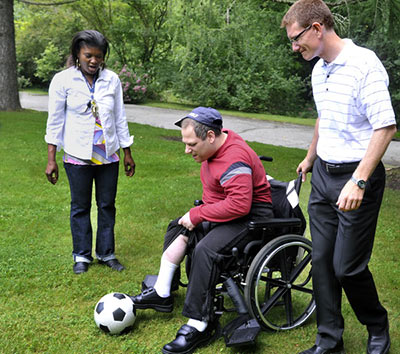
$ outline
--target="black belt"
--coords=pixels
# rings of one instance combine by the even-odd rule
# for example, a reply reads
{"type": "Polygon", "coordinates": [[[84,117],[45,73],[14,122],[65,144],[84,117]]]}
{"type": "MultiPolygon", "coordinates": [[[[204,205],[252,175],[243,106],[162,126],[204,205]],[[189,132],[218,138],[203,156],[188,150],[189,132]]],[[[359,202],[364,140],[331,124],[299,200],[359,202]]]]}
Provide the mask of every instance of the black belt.
{"type": "Polygon", "coordinates": [[[354,172],[357,167],[359,163],[359,160],[358,162],[346,163],[338,164],[326,162],[322,160],[321,159],[321,163],[323,167],[328,173],[333,174],[339,174],[350,173],[354,172]]]}

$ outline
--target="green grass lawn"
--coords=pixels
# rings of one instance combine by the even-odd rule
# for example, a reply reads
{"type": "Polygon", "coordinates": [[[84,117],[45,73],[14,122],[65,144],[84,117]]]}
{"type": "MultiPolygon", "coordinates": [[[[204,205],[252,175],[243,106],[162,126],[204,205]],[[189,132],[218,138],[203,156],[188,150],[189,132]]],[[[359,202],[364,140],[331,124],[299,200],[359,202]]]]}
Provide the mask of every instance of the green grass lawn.
{"type": "MultiPolygon", "coordinates": [[[[186,212],[201,195],[198,164],[185,154],[179,131],[159,129],[144,125],[130,124],[131,133],[135,135],[135,143],[132,149],[137,168],[134,178],[125,177],[121,168],[117,200],[116,244],[118,257],[127,269],[120,273],[94,263],[87,273],[78,276],[72,273],[71,238],[69,227],[69,187],[59,153],[60,181],[54,186],[47,182],[44,172],[47,160],[47,148],[43,138],[45,130],[46,114],[32,111],[0,112],[0,353],[159,353],[162,346],[173,339],[177,330],[186,320],[180,315],[185,293],[183,288],[176,293],[174,311],[170,314],[139,310],[133,332],[122,336],[110,336],[103,333],[96,327],[93,318],[94,306],[103,295],[110,292],[138,293],[145,274],[157,274],[165,230],[170,220],[186,212]]],[[[399,326],[400,304],[399,296],[400,278],[400,244],[398,218],[400,207],[400,192],[387,189],[379,221],[374,253],[370,264],[384,305],[389,310],[392,339],[392,354],[400,351],[400,330],[399,326]]],[[[263,332],[258,336],[256,347],[226,348],[222,337],[207,348],[201,348],[198,353],[261,353],[292,354],[312,345],[315,337],[315,317],[304,326],[288,332],[263,332]]],[[[274,157],[274,162],[265,165],[269,173],[279,179],[288,180],[295,177],[295,168],[306,152],[302,150],[250,143],[257,153],[274,157]]],[[[342,307],[347,326],[344,337],[347,354],[365,353],[366,332],[357,321],[345,299],[342,307]]],[[[301,203],[305,212],[310,186],[308,182],[302,188],[301,203]]],[[[224,315],[221,320],[225,324],[228,318],[224,315]]],[[[96,214],[93,210],[94,225],[96,214]]]]}

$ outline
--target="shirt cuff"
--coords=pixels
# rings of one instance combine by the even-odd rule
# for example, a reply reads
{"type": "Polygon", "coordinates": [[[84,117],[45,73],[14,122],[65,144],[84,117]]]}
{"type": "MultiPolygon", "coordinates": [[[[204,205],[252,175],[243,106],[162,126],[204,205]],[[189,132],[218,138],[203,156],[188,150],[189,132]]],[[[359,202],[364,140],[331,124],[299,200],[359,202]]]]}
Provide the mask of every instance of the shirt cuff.
{"type": "Polygon", "coordinates": [[[130,136],[128,141],[120,142],[121,149],[122,148],[126,148],[131,146],[134,142],[134,136],[130,136]]]}
{"type": "Polygon", "coordinates": [[[195,208],[190,209],[189,213],[190,219],[193,225],[196,226],[203,221],[201,217],[200,218],[199,207],[195,207],[195,208]]]}

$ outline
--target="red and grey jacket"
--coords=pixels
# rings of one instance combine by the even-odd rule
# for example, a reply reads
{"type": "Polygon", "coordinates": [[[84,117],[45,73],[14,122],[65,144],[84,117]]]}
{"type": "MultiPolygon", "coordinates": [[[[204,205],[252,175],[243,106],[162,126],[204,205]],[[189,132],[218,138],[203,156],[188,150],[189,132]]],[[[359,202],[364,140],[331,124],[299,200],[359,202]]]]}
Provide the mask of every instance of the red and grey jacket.
{"type": "Polygon", "coordinates": [[[264,168],[258,156],[239,135],[228,129],[222,131],[228,134],[226,141],[218,150],[215,155],[202,163],[200,175],[203,187],[203,193],[202,197],[204,204],[190,209],[190,218],[193,224],[196,225],[203,221],[220,222],[227,222],[249,214],[251,207],[253,203],[271,203],[271,195],[269,182],[267,181],[264,168]]]}

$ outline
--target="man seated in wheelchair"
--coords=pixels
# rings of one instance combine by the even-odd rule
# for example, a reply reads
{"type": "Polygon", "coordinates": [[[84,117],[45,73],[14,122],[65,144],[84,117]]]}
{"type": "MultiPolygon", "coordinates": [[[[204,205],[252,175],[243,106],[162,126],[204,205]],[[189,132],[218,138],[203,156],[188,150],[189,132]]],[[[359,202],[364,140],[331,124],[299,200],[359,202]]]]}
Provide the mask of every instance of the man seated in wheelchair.
{"type": "Polygon", "coordinates": [[[170,292],[174,274],[185,255],[190,254],[191,264],[185,301],[182,314],[190,319],[178,331],[175,339],[163,347],[162,353],[190,353],[198,347],[209,343],[218,320],[214,316],[212,308],[213,293],[220,274],[224,266],[232,256],[231,251],[234,246],[240,249],[251,240],[247,227],[249,220],[273,217],[270,186],[262,164],[258,156],[239,135],[230,130],[222,128],[222,118],[219,112],[212,108],[198,107],[174,124],[181,127],[182,141],[185,145],[185,153],[191,154],[195,161],[201,163],[200,175],[203,188],[202,200],[203,204],[191,208],[186,214],[170,223],[165,236],[164,247],[158,276],[154,286],[146,289],[140,294],[132,297],[137,309],[152,309],[163,312],[171,312],[173,308],[173,298],[170,292]]]}

